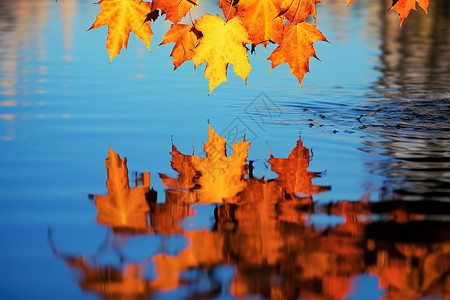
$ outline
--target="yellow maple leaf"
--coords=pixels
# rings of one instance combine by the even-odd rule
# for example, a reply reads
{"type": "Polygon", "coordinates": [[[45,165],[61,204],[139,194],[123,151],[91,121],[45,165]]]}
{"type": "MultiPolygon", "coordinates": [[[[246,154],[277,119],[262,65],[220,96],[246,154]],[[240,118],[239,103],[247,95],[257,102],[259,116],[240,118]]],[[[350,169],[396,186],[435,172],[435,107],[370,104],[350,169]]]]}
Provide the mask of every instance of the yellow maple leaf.
{"type": "Polygon", "coordinates": [[[226,139],[215,133],[214,129],[209,124],[208,142],[204,143],[204,151],[207,153],[205,158],[193,156],[192,161],[195,169],[199,171],[202,175],[197,182],[202,188],[201,192],[204,198],[208,199],[209,203],[214,202],[219,203],[223,202],[223,199],[228,199],[233,197],[239,192],[243,190],[246,186],[244,179],[247,155],[250,147],[250,143],[244,140],[239,142],[235,142],[232,146],[233,150],[233,156],[226,156],[226,139]]]}
{"type": "Polygon", "coordinates": [[[239,19],[241,19],[243,26],[247,29],[250,39],[254,45],[261,44],[265,46],[271,41],[279,44],[281,42],[283,27],[283,20],[279,15],[281,11],[281,6],[282,2],[279,0],[242,0],[237,3],[239,19]]]}
{"type": "Polygon", "coordinates": [[[176,24],[184,18],[191,8],[198,5],[198,0],[152,0],[152,10],[159,9],[166,14],[166,19],[170,20],[172,23],[176,24]]]}
{"type": "Polygon", "coordinates": [[[274,50],[268,58],[272,63],[272,70],[279,65],[287,62],[293,75],[297,77],[300,85],[304,76],[309,70],[309,58],[313,57],[317,58],[313,43],[318,40],[323,41],[328,41],[318,29],[317,29],[315,25],[305,23],[295,24],[292,23],[285,26],[285,33],[281,45],[274,50]]]}
{"type": "Polygon", "coordinates": [[[209,83],[210,93],[221,83],[227,81],[227,67],[229,63],[233,65],[236,75],[242,77],[245,82],[249,73],[252,69],[248,59],[247,49],[245,46],[246,43],[251,43],[245,28],[240,22],[239,18],[235,17],[225,23],[219,15],[214,16],[206,13],[206,15],[195,22],[195,27],[205,35],[200,39],[199,44],[193,57],[195,68],[206,61],[205,77],[209,77],[209,83]]]}
{"type": "Polygon", "coordinates": [[[101,7],[100,13],[97,15],[96,20],[89,30],[106,25],[108,26],[108,35],[106,45],[106,47],[109,51],[110,63],[116,55],[119,55],[123,46],[126,50],[130,32],[133,31],[137,37],[141,39],[150,50],[151,37],[154,35],[150,27],[150,22],[145,22],[147,14],[151,12],[151,3],[138,0],[102,0],[98,3],[101,7]]]}
{"type": "Polygon", "coordinates": [[[171,43],[176,43],[170,55],[173,59],[174,69],[176,69],[183,64],[186,60],[191,60],[194,54],[195,49],[198,44],[198,40],[203,35],[198,30],[193,27],[189,25],[179,24],[172,24],[169,31],[163,36],[163,40],[160,45],[171,43]]]}

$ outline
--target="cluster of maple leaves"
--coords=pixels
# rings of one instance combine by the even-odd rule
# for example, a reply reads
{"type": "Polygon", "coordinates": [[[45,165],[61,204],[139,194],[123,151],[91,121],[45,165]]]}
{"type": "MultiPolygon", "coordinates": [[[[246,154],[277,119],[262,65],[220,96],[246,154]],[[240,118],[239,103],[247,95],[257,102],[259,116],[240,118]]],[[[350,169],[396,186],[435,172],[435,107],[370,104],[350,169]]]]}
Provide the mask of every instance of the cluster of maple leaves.
{"type": "MultiPolygon", "coordinates": [[[[205,77],[209,78],[210,93],[221,83],[227,81],[227,66],[232,63],[235,73],[246,81],[249,73],[252,69],[248,57],[248,52],[254,50],[257,45],[266,47],[270,42],[278,45],[268,58],[271,62],[271,70],[281,64],[288,63],[291,71],[301,84],[303,78],[309,70],[309,59],[313,57],[317,58],[313,43],[317,41],[328,41],[314,24],[305,23],[310,14],[316,23],[316,4],[323,0],[219,0],[224,17],[208,14],[195,21],[191,21],[192,25],[180,23],[193,7],[198,5],[198,0],[154,0],[150,2],[139,0],[102,0],[98,3],[102,8],[90,30],[107,24],[108,32],[106,47],[109,51],[110,61],[121,52],[122,47],[127,47],[129,35],[132,30],[145,44],[149,50],[153,34],[150,24],[163,14],[172,24],[168,32],[164,34],[162,44],[175,43],[171,54],[175,69],[182,65],[185,61],[192,60],[195,68],[206,61],[205,77]]],[[[394,0],[391,8],[399,13],[401,23],[407,17],[410,11],[416,9],[416,1],[426,12],[430,0],[394,0]]],[[[348,5],[357,0],[346,0],[348,5]]]]}
{"type": "MultiPolygon", "coordinates": [[[[278,178],[267,180],[263,178],[255,178],[247,161],[250,142],[244,140],[232,144],[233,154],[229,157],[226,152],[226,139],[215,132],[209,123],[208,142],[203,143],[206,157],[182,154],[173,144],[171,153],[172,157],[171,163],[172,169],[179,173],[177,177],[171,177],[165,174],[159,174],[163,185],[167,187],[165,198],[167,204],[185,205],[199,203],[245,203],[272,202],[292,200],[309,205],[312,201],[311,195],[321,193],[329,190],[330,186],[319,186],[312,183],[312,179],[322,176],[320,172],[308,171],[311,157],[310,150],[304,147],[300,138],[287,158],[274,157],[271,151],[268,162],[272,171],[278,174],[278,178]],[[308,196],[299,198],[299,194],[308,196]]],[[[126,228],[134,232],[144,232],[154,230],[149,228],[146,215],[149,211],[150,187],[150,172],[143,173],[139,181],[143,184],[130,189],[126,157],[122,158],[110,148],[105,162],[108,178],[106,182],[108,195],[94,195],[98,222],[117,229],[126,228]]],[[[180,218],[185,216],[189,209],[181,211],[180,218]]],[[[158,210],[153,204],[153,213],[158,210]]]]}

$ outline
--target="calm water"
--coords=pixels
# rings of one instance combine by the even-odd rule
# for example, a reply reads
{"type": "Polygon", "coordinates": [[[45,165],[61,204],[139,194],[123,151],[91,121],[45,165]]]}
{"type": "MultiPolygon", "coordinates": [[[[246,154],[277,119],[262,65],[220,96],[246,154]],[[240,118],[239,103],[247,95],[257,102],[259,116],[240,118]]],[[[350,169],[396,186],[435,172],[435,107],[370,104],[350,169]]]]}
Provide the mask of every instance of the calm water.
{"type": "MultiPolygon", "coordinates": [[[[260,49],[250,58],[254,71],[249,74],[248,86],[229,69],[228,83],[221,85],[208,97],[208,80],[202,80],[204,65],[193,74],[191,61],[173,72],[169,45],[157,47],[170,25],[160,20],[153,24],[152,54],[132,35],[127,49],[110,64],[105,44],[107,28],[87,32],[100,8],[86,0],[38,1],[0,1],[0,299],[59,298],[173,298],[374,299],[385,298],[430,299],[450,297],[450,5],[447,0],[431,0],[429,14],[413,12],[400,29],[397,16],[384,1],[358,1],[346,9],[344,0],[325,0],[318,10],[318,27],[331,43],[314,44],[323,63],[314,59],[301,89],[285,64],[269,74],[268,52],[260,49]]],[[[201,6],[211,13],[216,13],[216,1],[202,1],[201,6]]],[[[193,17],[198,18],[202,11],[193,11],[193,17]]]]}

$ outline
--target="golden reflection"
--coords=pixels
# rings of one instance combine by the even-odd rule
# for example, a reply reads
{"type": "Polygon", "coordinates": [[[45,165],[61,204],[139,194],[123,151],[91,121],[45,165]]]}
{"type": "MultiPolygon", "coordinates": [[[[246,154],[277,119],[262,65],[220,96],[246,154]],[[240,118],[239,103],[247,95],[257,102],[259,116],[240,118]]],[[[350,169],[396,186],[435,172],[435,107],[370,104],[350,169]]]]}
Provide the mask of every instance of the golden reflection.
{"type": "Polygon", "coordinates": [[[234,197],[246,187],[244,176],[246,173],[246,160],[250,143],[246,141],[237,142],[233,144],[233,156],[226,156],[226,140],[215,132],[213,128],[209,124],[208,142],[204,143],[205,158],[194,155],[185,155],[179,152],[175,146],[172,147],[172,168],[180,174],[178,178],[171,178],[164,174],[160,175],[164,185],[171,187],[185,190],[190,192],[185,193],[179,192],[180,197],[177,202],[192,203],[211,203],[234,202],[234,197]]]}
{"type": "Polygon", "coordinates": [[[188,216],[195,214],[195,210],[190,209],[188,206],[181,206],[170,203],[170,197],[167,198],[168,203],[156,203],[156,192],[150,188],[150,172],[143,173],[141,178],[136,178],[136,187],[130,189],[129,182],[128,171],[126,158],[122,158],[110,148],[105,163],[107,171],[107,177],[106,186],[108,191],[108,195],[93,195],[97,209],[97,222],[112,228],[117,232],[140,233],[149,233],[154,232],[159,233],[172,234],[184,231],[178,226],[178,221],[188,216]],[[147,215],[150,215],[151,225],[148,221],[147,215]],[[138,186],[139,182],[143,184],[138,186]]]}
{"type": "Polygon", "coordinates": [[[356,201],[343,201],[322,205],[313,202],[313,194],[325,191],[330,188],[315,186],[310,181],[319,174],[308,170],[311,154],[299,138],[295,147],[286,159],[277,158],[271,153],[268,162],[279,177],[270,180],[254,178],[253,167],[246,162],[249,143],[244,141],[235,146],[234,156],[225,156],[225,140],[210,127],[209,140],[205,145],[206,158],[181,154],[173,145],[172,152],[172,168],[180,174],[175,179],[161,174],[162,181],[167,186],[164,203],[157,203],[156,193],[150,189],[150,174],[146,173],[135,181],[143,184],[130,189],[126,161],[110,149],[106,161],[108,195],[95,196],[98,223],[109,226],[122,242],[108,241],[92,260],[84,256],[67,256],[58,251],[49,237],[55,255],[65,260],[70,268],[81,272],[80,287],[85,291],[96,292],[107,298],[163,298],[169,293],[177,298],[216,297],[220,292],[237,297],[253,295],[274,299],[343,299],[359,288],[352,282],[360,275],[369,274],[377,277],[379,285],[375,288],[384,299],[416,299],[431,296],[450,298],[450,223],[446,217],[450,214],[450,205],[444,202],[424,201],[411,202],[401,201],[369,202],[367,195],[356,201]],[[123,240],[131,240],[140,233],[147,233],[141,238],[148,239],[156,250],[139,261],[128,258],[122,254],[123,240]],[[120,266],[104,265],[95,258],[106,252],[104,248],[112,248],[119,258],[120,266]],[[214,222],[211,228],[190,229],[185,221],[188,217],[194,221],[205,216],[214,222]],[[326,227],[311,221],[313,215],[325,219],[340,216],[343,221],[336,225],[326,227]],[[217,159],[221,164],[212,167],[211,163],[214,151],[220,152],[217,159]],[[209,209],[210,213],[199,214],[200,207],[209,209]],[[183,238],[183,242],[169,242],[174,237],[183,238]],[[219,272],[231,272],[229,277],[219,272]],[[215,185],[217,194],[212,196],[215,185]],[[234,187],[226,186],[235,183],[234,187]]]}
{"type": "Polygon", "coordinates": [[[279,197],[298,198],[295,194],[311,195],[323,192],[331,188],[313,185],[311,179],[320,176],[320,173],[307,171],[310,159],[309,150],[304,147],[300,139],[290,154],[287,159],[275,158],[272,153],[268,162],[271,166],[272,170],[280,176],[273,180],[255,179],[249,172],[251,166],[247,164],[248,149],[250,148],[250,143],[246,141],[237,142],[232,145],[233,156],[226,156],[226,140],[215,132],[213,128],[209,125],[208,143],[204,143],[205,158],[194,155],[185,155],[178,151],[176,147],[172,146],[172,158],[171,165],[173,169],[179,173],[178,178],[172,178],[164,174],[160,174],[163,184],[171,188],[170,192],[173,203],[233,203],[255,201],[273,198],[272,201],[276,201],[279,197]]]}
{"type": "Polygon", "coordinates": [[[150,193],[150,172],[144,173],[142,179],[144,185],[133,188],[129,188],[128,169],[126,163],[126,158],[121,158],[110,147],[108,157],[105,161],[107,172],[107,177],[106,186],[109,193],[106,195],[95,195],[95,205],[97,208],[97,221],[102,224],[118,229],[124,228],[139,231],[145,231],[149,228],[146,215],[149,211],[149,206],[146,199],[150,193]]]}

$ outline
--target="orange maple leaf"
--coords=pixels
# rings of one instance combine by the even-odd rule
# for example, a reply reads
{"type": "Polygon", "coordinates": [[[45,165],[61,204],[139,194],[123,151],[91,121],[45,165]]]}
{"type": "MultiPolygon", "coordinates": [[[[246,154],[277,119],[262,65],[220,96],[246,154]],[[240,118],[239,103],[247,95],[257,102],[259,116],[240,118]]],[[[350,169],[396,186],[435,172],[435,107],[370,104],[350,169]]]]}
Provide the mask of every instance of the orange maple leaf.
{"type": "Polygon", "coordinates": [[[356,2],[356,0],[347,0],[347,8],[352,2],[356,2]]]}
{"type": "Polygon", "coordinates": [[[127,229],[137,231],[147,231],[148,225],[146,213],[149,212],[149,206],[146,200],[146,196],[150,191],[150,173],[148,172],[143,174],[143,185],[132,188],[129,187],[128,178],[128,169],[126,163],[126,158],[121,158],[110,148],[105,164],[107,169],[107,177],[106,186],[109,193],[106,195],[95,195],[95,205],[97,208],[97,221],[102,224],[118,229],[127,229]]]}
{"type": "Polygon", "coordinates": [[[245,46],[246,43],[251,43],[245,28],[240,22],[239,18],[235,17],[226,22],[218,15],[214,16],[206,13],[206,15],[195,22],[195,27],[205,35],[200,40],[193,58],[195,68],[206,61],[205,77],[209,77],[209,83],[210,93],[221,83],[227,81],[227,68],[228,64],[233,64],[236,75],[242,77],[245,83],[249,73],[252,69],[248,59],[247,49],[245,46]]]}
{"type": "Polygon", "coordinates": [[[295,194],[295,193],[308,195],[320,193],[331,189],[327,186],[319,186],[312,184],[312,179],[320,176],[320,173],[308,171],[306,170],[309,166],[310,158],[309,150],[304,146],[300,138],[297,142],[296,147],[292,150],[287,159],[280,158],[276,158],[270,153],[269,163],[272,170],[280,176],[275,181],[279,181],[287,193],[295,194]]]}
{"type": "Polygon", "coordinates": [[[171,192],[175,203],[218,203],[236,200],[232,198],[246,187],[244,176],[246,172],[246,163],[247,155],[250,143],[244,140],[233,144],[233,156],[226,156],[226,139],[215,133],[214,129],[209,124],[208,142],[204,143],[205,158],[194,155],[185,155],[179,152],[173,146],[172,153],[172,168],[180,173],[178,178],[171,178],[164,174],[160,174],[163,184],[169,187],[183,190],[174,190],[171,192]]]}
{"type": "Polygon", "coordinates": [[[393,0],[393,4],[391,8],[392,9],[398,12],[401,21],[400,25],[402,25],[403,21],[406,19],[409,14],[411,10],[416,10],[416,1],[417,1],[422,8],[427,14],[427,9],[429,4],[429,0],[393,0]]]}
{"type": "Polygon", "coordinates": [[[198,6],[198,0],[152,0],[152,10],[158,9],[166,14],[166,20],[169,19],[172,23],[176,24],[182,20],[186,15],[189,11],[189,10],[195,6],[198,6]]]}
{"type": "Polygon", "coordinates": [[[289,21],[296,24],[303,22],[307,19],[310,14],[314,17],[314,22],[316,22],[316,3],[321,3],[323,0],[284,0],[283,7],[283,12],[284,10],[283,16],[289,21]]]}
{"type": "Polygon", "coordinates": [[[283,19],[279,16],[282,9],[282,1],[278,0],[240,0],[237,5],[238,11],[238,15],[241,20],[244,27],[246,28],[253,45],[261,44],[265,46],[269,43],[269,41],[280,44],[281,43],[283,28],[283,19]]]}
{"type": "Polygon", "coordinates": [[[106,47],[109,51],[110,63],[116,55],[119,55],[123,46],[126,50],[130,32],[133,31],[137,37],[143,41],[150,51],[151,37],[154,35],[150,27],[150,22],[144,24],[147,16],[151,11],[151,3],[140,0],[102,0],[98,3],[101,7],[100,13],[97,16],[95,21],[89,30],[106,25],[108,26],[108,35],[106,45],[106,47]]]}
{"type": "Polygon", "coordinates": [[[172,178],[164,174],[160,174],[160,178],[161,178],[164,185],[178,189],[185,190],[189,190],[194,188],[197,183],[197,180],[200,175],[198,171],[196,170],[192,161],[192,155],[186,155],[180,152],[176,147],[177,146],[172,145],[172,149],[171,153],[172,157],[171,164],[172,169],[179,173],[178,178],[172,178]]]}
{"type": "Polygon", "coordinates": [[[318,59],[313,44],[316,41],[324,41],[328,42],[320,30],[318,30],[315,25],[304,23],[298,24],[290,24],[286,25],[282,43],[271,54],[268,59],[272,62],[271,66],[272,70],[277,66],[284,63],[289,63],[290,70],[294,76],[296,76],[301,86],[303,77],[309,70],[309,58],[314,57],[318,59]]]}
{"type": "Polygon", "coordinates": [[[236,6],[236,4],[240,1],[234,0],[220,0],[220,3],[219,7],[221,8],[226,19],[230,19],[237,15],[238,10],[236,6]]]}
{"type": "Polygon", "coordinates": [[[201,32],[200,32],[194,27],[189,25],[179,24],[172,24],[168,32],[163,36],[163,40],[160,45],[171,43],[176,43],[170,55],[173,59],[174,69],[176,69],[183,64],[186,60],[191,60],[194,54],[195,49],[198,45],[198,41],[202,36],[201,32]]]}

